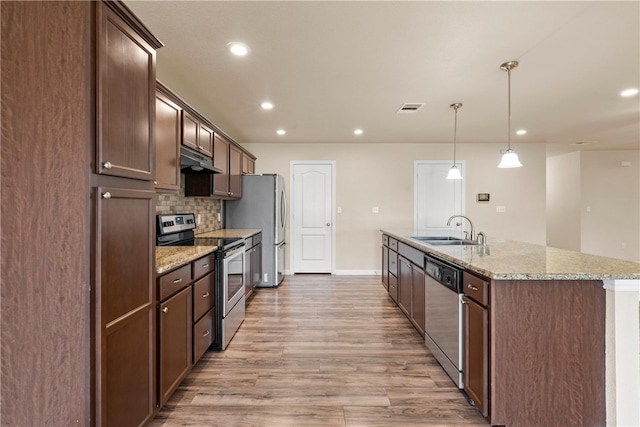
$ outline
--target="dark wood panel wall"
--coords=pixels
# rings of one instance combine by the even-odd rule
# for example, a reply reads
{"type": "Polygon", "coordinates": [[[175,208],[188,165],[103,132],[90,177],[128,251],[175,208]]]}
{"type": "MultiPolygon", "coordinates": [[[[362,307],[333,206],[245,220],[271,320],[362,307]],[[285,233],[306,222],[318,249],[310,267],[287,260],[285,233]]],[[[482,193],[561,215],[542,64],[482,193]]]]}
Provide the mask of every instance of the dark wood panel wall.
{"type": "Polygon", "coordinates": [[[86,2],[4,2],[0,3],[1,19],[1,180],[0,355],[1,359],[0,404],[2,425],[88,425],[90,398],[89,374],[90,328],[89,298],[90,242],[89,142],[93,139],[92,118],[92,5],[86,2]]]}

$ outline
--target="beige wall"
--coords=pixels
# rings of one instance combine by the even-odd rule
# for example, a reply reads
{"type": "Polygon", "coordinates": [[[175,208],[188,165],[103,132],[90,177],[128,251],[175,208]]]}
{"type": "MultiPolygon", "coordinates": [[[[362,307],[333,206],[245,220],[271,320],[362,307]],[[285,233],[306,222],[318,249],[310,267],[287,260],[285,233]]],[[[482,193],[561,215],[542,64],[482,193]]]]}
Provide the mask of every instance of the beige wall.
{"type": "Polygon", "coordinates": [[[559,248],[576,251],[581,251],[581,223],[580,219],[581,209],[580,170],[580,151],[547,158],[547,245],[559,248]]]}
{"type": "Polygon", "coordinates": [[[579,152],[551,157],[547,161],[548,174],[547,179],[547,230],[550,246],[633,261],[640,261],[640,150],[630,151],[593,151],[579,152]],[[622,162],[629,162],[628,166],[622,166],[622,162]]]}
{"type": "MultiPolygon", "coordinates": [[[[336,206],[342,207],[342,214],[336,214],[336,264],[334,270],[338,272],[371,272],[380,270],[380,228],[413,228],[414,160],[446,160],[451,158],[452,150],[451,144],[359,144],[355,143],[337,144],[297,144],[293,143],[271,144],[243,144],[251,152],[257,156],[256,173],[277,173],[284,176],[288,192],[290,185],[290,161],[295,160],[334,160],[336,164],[336,206]],[[379,214],[371,213],[372,206],[379,206],[379,214]]],[[[545,147],[541,143],[516,148],[525,168],[506,170],[497,168],[503,144],[459,144],[458,159],[466,161],[466,212],[474,222],[477,230],[484,231],[490,236],[541,244],[546,242],[545,147]],[[475,201],[477,192],[491,193],[491,202],[479,204],[475,201]],[[506,206],[506,213],[496,213],[496,205],[506,206]]],[[[289,253],[286,257],[288,271],[289,253]]]]}

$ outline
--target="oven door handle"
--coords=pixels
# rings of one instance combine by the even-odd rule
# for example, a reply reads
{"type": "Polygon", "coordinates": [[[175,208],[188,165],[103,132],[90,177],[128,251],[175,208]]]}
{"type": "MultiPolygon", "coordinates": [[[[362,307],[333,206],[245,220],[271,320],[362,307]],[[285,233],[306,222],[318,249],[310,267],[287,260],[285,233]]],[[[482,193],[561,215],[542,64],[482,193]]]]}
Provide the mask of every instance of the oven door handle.
{"type": "Polygon", "coordinates": [[[245,245],[243,244],[224,253],[224,259],[228,259],[235,256],[240,253],[244,253],[245,251],[245,245]]]}

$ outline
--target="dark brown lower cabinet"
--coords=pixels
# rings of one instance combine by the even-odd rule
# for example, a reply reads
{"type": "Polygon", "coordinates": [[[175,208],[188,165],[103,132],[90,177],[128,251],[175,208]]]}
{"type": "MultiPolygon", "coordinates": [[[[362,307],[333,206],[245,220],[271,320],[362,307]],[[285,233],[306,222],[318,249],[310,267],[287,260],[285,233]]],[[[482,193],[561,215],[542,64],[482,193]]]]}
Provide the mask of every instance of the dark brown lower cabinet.
{"type": "Polygon", "coordinates": [[[488,309],[480,305],[471,299],[465,296],[464,299],[463,326],[464,332],[464,358],[463,370],[465,374],[464,389],[475,405],[485,418],[489,416],[488,393],[489,343],[489,314],[488,309]]]}
{"type": "Polygon", "coordinates": [[[398,305],[408,318],[411,318],[412,294],[412,274],[411,263],[403,257],[398,257],[399,270],[398,283],[398,305]]]}
{"type": "Polygon", "coordinates": [[[382,283],[384,287],[388,292],[389,286],[389,274],[388,270],[389,266],[389,249],[387,246],[383,246],[382,249],[382,283]]]}
{"type": "Polygon", "coordinates": [[[192,306],[192,286],[188,286],[175,295],[158,305],[159,331],[159,382],[160,404],[165,403],[192,367],[192,327],[193,323],[192,306]]]}
{"type": "Polygon", "coordinates": [[[424,337],[425,329],[425,274],[423,269],[411,263],[412,275],[412,311],[411,320],[414,325],[420,334],[424,337]]]}

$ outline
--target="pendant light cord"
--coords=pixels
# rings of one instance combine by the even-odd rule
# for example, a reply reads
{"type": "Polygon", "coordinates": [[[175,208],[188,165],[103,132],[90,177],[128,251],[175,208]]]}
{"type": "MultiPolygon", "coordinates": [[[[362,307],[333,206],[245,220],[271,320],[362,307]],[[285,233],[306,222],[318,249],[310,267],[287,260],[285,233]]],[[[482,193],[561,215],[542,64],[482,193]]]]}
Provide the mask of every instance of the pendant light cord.
{"type": "Polygon", "coordinates": [[[456,149],[457,129],[457,117],[458,107],[456,107],[455,110],[454,129],[454,141],[453,160],[453,166],[455,166],[456,162],[456,149]]]}
{"type": "Polygon", "coordinates": [[[510,84],[511,78],[511,67],[507,67],[508,77],[508,149],[511,150],[510,144],[511,134],[511,82],[510,84]]]}

